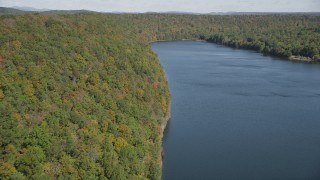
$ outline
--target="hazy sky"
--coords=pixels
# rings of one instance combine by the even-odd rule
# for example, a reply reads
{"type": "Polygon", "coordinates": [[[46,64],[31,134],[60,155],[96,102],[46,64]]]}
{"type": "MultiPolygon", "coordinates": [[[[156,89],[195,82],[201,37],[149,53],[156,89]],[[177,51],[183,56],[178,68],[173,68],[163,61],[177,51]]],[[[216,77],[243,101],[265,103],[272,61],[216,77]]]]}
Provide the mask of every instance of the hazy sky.
{"type": "Polygon", "coordinates": [[[6,7],[17,6],[25,6],[38,8],[57,9],[83,9],[108,12],[116,11],[127,12],[143,12],[152,11],[156,12],[165,11],[177,11],[198,12],[202,13],[213,12],[239,11],[242,12],[312,12],[320,12],[320,0],[0,0],[0,6],[6,7]]]}

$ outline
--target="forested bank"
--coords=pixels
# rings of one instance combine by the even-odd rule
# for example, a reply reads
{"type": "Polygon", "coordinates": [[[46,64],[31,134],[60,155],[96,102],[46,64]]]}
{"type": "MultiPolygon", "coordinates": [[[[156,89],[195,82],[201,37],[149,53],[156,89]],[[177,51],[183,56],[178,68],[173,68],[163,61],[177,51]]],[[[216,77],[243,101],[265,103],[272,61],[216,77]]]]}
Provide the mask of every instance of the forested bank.
{"type": "Polygon", "coordinates": [[[148,45],[141,44],[134,31],[128,31],[124,24],[111,17],[98,15],[52,16],[38,15],[2,16],[0,28],[1,57],[0,68],[0,111],[1,115],[0,124],[1,128],[0,135],[0,179],[47,179],[51,178],[68,179],[129,179],[156,179],[160,177],[161,170],[159,153],[161,146],[159,136],[160,124],[167,113],[167,107],[170,101],[168,89],[164,74],[158,60],[148,45]]]}
{"type": "Polygon", "coordinates": [[[219,16],[201,15],[197,16],[193,15],[156,15],[126,15],[137,24],[141,25],[140,31],[142,38],[146,38],[150,40],[168,40],[185,39],[204,40],[236,48],[241,48],[254,50],[265,54],[287,58],[294,57],[302,59],[307,59],[314,62],[320,60],[320,16],[270,15],[257,15],[219,16]]]}
{"type": "Polygon", "coordinates": [[[159,179],[161,175],[160,159],[159,155],[161,146],[161,122],[167,114],[170,101],[168,87],[162,67],[148,43],[157,40],[202,39],[236,47],[244,47],[279,56],[304,56],[315,60],[319,59],[320,35],[319,16],[281,16],[277,15],[265,16],[248,15],[238,16],[211,16],[148,14],[125,14],[121,15],[92,13],[67,15],[49,15],[36,13],[16,16],[10,15],[0,16],[0,137],[0,179],[56,179],[159,179]]]}

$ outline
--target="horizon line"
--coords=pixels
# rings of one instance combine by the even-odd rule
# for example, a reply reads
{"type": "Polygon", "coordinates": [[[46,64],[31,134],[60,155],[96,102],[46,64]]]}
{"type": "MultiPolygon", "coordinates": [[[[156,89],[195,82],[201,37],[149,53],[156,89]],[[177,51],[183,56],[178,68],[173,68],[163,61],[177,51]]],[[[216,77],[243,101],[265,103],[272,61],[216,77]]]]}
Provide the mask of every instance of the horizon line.
{"type": "Polygon", "coordinates": [[[320,13],[320,11],[218,11],[206,12],[186,11],[178,11],[180,10],[174,11],[176,10],[170,11],[99,11],[87,9],[53,9],[41,8],[37,8],[26,6],[0,6],[0,7],[5,8],[10,8],[19,10],[27,12],[37,12],[56,11],[88,11],[102,13],[181,13],[200,14],[227,13],[320,13]],[[21,8],[26,8],[35,9],[33,10],[24,10],[21,8]]]}

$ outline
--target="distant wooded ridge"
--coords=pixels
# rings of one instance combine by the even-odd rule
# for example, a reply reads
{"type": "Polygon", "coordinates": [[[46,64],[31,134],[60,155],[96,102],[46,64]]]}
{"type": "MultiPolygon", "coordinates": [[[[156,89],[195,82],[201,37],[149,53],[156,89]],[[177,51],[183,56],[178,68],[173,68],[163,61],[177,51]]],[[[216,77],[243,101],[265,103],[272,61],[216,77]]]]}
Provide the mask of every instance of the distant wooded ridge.
{"type": "MultiPolygon", "coordinates": [[[[289,15],[311,15],[320,16],[320,12],[238,12],[234,11],[220,12],[200,13],[195,12],[179,11],[173,11],[153,12],[130,12],[113,11],[109,12],[99,12],[101,13],[105,13],[126,14],[181,14],[202,15],[272,15],[276,14],[289,15]]],[[[0,7],[0,15],[3,14],[10,12],[13,14],[16,13],[26,13],[39,12],[43,13],[58,12],[62,13],[62,12],[66,13],[77,12],[94,12],[96,11],[86,10],[57,10],[41,8],[41,9],[30,7],[11,6],[13,7],[0,7]],[[19,11],[24,11],[22,12],[19,11]]]]}

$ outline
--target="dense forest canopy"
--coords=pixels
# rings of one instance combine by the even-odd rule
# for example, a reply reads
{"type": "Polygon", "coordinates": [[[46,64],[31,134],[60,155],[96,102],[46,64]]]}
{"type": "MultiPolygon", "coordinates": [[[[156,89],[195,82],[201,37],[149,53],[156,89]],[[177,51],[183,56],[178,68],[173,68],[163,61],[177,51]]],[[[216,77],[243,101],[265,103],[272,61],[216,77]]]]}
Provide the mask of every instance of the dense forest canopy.
{"type": "Polygon", "coordinates": [[[201,39],[236,47],[253,49],[268,54],[287,57],[294,56],[305,56],[315,61],[320,58],[320,19],[316,16],[292,16],[272,15],[264,16],[250,15],[232,16],[145,14],[104,14],[92,13],[65,15],[53,15],[35,13],[22,15],[0,15],[0,171],[0,179],[148,179],[159,179],[161,175],[161,159],[159,155],[161,147],[161,124],[168,114],[170,102],[168,87],[163,70],[149,43],[158,40],[201,39]]]}
{"type": "Polygon", "coordinates": [[[57,178],[68,179],[72,178],[93,179],[97,178],[124,179],[130,178],[136,179],[142,178],[157,179],[160,175],[160,160],[159,153],[161,146],[159,136],[160,124],[167,112],[169,101],[169,93],[163,71],[158,60],[148,45],[140,44],[135,32],[128,31],[124,23],[119,23],[114,17],[95,15],[56,16],[34,15],[30,14],[23,16],[2,16],[0,28],[1,57],[0,70],[0,111],[1,115],[0,150],[1,157],[0,166],[0,179],[15,178],[57,178]]]}
{"type": "Polygon", "coordinates": [[[230,15],[226,16],[194,15],[128,15],[117,17],[132,19],[136,24],[140,25],[140,31],[145,39],[146,36],[149,40],[164,40],[187,39],[201,39],[237,48],[244,48],[259,51],[266,54],[290,58],[292,56],[300,56],[316,60],[320,59],[320,16],[274,15],[242,15],[234,16],[230,15]]]}

